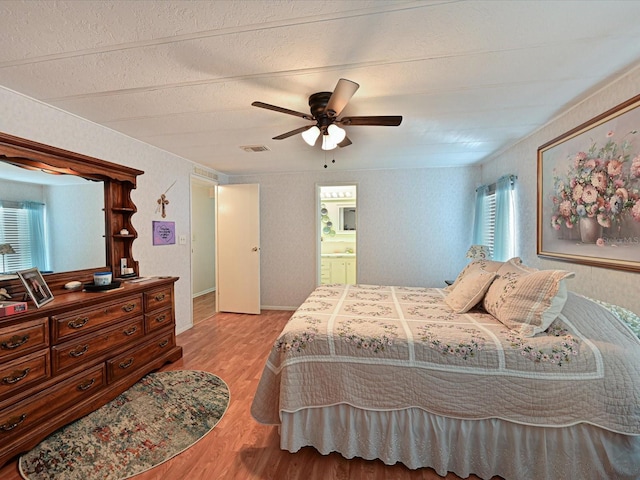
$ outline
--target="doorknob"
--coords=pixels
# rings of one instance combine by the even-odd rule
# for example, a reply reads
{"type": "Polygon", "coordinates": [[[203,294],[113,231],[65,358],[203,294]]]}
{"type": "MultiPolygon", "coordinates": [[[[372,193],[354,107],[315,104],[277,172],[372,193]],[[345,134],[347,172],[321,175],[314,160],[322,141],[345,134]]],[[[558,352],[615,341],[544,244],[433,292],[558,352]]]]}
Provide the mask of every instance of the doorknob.
{"type": "Polygon", "coordinates": [[[252,251],[256,252],[260,249],[258,247],[254,247],[253,246],[252,251]]]}

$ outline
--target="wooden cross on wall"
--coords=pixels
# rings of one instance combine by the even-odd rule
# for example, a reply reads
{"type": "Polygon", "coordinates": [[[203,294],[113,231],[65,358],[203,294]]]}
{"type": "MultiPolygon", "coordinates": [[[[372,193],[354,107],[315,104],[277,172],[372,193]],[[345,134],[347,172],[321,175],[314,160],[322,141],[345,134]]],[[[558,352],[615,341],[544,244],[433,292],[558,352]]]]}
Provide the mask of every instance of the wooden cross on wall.
{"type": "Polygon", "coordinates": [[[161,214],[162,218],[166,218],[165,206],[170,203],[169,202],[166,198],[165,194],[162,194],[158,200],[157,201],[158,205],[159,203],[159,208],[161,208],[161,214]]]}
{"type": "Polygon", "coordinates": [[[160,209],[162,218],[166,218],[166,214],[165,207],[170,203],[169,201],[166,197],[166,193],[174,186],[177,181],[177,180],[173,182],[173,183],[160,197],[157,201],[158,206],[156,210],[156,214],[160,209]]]}

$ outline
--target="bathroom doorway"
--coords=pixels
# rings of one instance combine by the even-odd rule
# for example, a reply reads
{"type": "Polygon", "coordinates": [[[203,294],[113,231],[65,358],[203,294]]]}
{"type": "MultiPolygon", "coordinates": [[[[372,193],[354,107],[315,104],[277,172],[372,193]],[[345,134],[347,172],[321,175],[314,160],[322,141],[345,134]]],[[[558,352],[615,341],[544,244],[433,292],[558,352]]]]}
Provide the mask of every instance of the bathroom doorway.
{"type": "Polygon", "coordinates": [[[357,227],[358,223],[357,206],[357,183],[345,184],[317,185],[316,189],[317,203],[317,248],[318,256],[317,260],[318,268],[317,284],[357,284],[357,227]]]}

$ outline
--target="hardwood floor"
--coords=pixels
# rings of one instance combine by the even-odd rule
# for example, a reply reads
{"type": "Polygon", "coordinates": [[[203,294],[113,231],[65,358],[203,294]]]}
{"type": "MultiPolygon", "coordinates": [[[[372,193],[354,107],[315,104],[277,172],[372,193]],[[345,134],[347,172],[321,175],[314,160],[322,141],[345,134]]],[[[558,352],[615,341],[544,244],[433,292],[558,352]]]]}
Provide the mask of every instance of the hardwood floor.
{"type": "MultiPolygon", "coordinates": [[[[324,456],[309,446],[294,454],[280,450],[277,427],[258,424],[250,415],[250,406],[269,351],[275,339],[291,315],[292,311],[263,311],[262,315],[217,314],[199,322],[191,329],[179,335],[177,340],[184,350],[184,357],[173,364],[165,365],[161,370],[195,369],[215,373],[229,385],[231,399],[229,409],[214,430],[193,446],[173,459],[149,471],[136,476],[135,480],[215,480],[219,479],[248,480],[383,480],[443,479],[430,469],[411,470],[400,464],[388,466],[379,461],[368,461],[356,458],[348,460],[336,453],[324,456]]],[[[0,478],[4,480],[20,480],[17,461],[13,460],[0,470],[0,478]]],[[[448,473],[446,480],[459,480],[457,476],[448,473]]],[[[472,475],[470,479],[479,478],[472,475]]]]}
{"type": "Polygon", "coordinates": [[[215,314],[216,310],[216,292],[214,291],[206,294],[197,296],[198,297],[193,298],[193,323],[195,324],[210,317],[215,314]]]}

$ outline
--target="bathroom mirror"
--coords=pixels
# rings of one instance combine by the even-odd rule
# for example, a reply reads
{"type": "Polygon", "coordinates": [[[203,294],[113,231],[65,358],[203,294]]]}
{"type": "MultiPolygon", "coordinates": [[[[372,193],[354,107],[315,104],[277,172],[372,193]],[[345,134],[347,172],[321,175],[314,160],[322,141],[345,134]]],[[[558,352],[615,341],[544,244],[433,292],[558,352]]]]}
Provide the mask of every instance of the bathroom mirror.
{"type": "Polygon", "coordinates": [[[343,206],[339,207],[339,231],[350,232],[356,231],[356,207],[352,205],[353,206],[343,206]]]}

